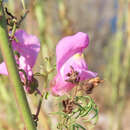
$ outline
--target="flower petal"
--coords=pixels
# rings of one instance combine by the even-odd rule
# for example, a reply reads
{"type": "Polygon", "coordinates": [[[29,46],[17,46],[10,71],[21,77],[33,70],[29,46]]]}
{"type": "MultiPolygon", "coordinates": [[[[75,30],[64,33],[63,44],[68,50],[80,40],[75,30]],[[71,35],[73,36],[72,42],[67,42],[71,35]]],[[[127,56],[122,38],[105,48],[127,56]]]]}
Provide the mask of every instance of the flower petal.
{"type": "Polygon", "coordinates": [[[81,80],[86,80],[97,77],[97,73],[90,71],[86,70],[82,70],[82,71],[79,76],[80,76],[80,80],[83,81],[81,80]]]}
{"type": "Polygon", "coordinates": [[[60,74],[57,74],[53,80],[52,87],[52,92],[53,94],[61,96],[72,89],[74,86],[74,84],[67,82],[62,78],[60,74]]]}
{"type": "MultiPolygon", "coordinates": [[[[25,71],[26,73],[27,79],[30,80],[31,80],[33,73],[32,74],[32,69],[28,63],[27,65],[27,60],[24,58],[26,57],[20,56],[19,61],[19,69],[21,69],[25,71]]],[[[21,72],[20,71],[20,76],[23,82],[25,79],[25,75],[21,72]]]]}
{"type": "Polygon", "coordinates": [[[89,43],[89,39],[87,34],[82,32],[78,32],[78,33],[72,36],[64,37],[66,38],[61,39],[56,47],[56,57],[57,67],[58,73],[60,69],[65,62],[72,56],[77,53],[82,53],[84,49],[88,46],[89,43]]]}
{"type": "Polygon", "coordinates": [[[3,61],[0,65],[0,74],[7,75],[8,75],[8,72],[6,66],[4,62],[3,61]]]}
{"type": "Polygon", "coordinates": [[[12,45],[14,50],[18,51],[20,54],[20,55],[25,57],[28,64],[32,67],[34,66],[38,53],[40,49],[40,43],[37,37],[33,35],[28,35],[25,31],[21,30],[17,30],[15,34],[17,41],[18,39],[18,43],[14,40],[13,42],[12,40],[12,45]]]}
{"type": "Polygon", "coordinates": [[[86,65],[83,55],[84,54],[78,53],[74,55],[67,60],[61,68],[60,71],[60,73],[64,80],[65,80],[69,77],[67,77],[67,73],[71,73],[70,72],[72,66],[75,72],[76,70],[79,74],[79,76],[82,72],[82,70],[88,70],[87,63],[86,65]]]}
{"type": "Polygon", "coordinates": [[[56,95],[62,96],[64,94],[72,89],[72,88],[76,85],[66,81],[68,78],[67,73],[70,73],[71,69],[71,65],[73,67],[74,71],[77,71],[78,73],[78,77],[80,77],[80,81],[87,80],[93,78],[94,78],[98,75],[96,73],[89,71],[88,72],[88,68],[83,57],[83,54],[80,53],[76,54],[69,58],[64,64],[61,68],[59,73],[56,76],[53,81],[54,81],[54,84],[52,84],[53,88],[52,86],[52,92],[56,95]]]}

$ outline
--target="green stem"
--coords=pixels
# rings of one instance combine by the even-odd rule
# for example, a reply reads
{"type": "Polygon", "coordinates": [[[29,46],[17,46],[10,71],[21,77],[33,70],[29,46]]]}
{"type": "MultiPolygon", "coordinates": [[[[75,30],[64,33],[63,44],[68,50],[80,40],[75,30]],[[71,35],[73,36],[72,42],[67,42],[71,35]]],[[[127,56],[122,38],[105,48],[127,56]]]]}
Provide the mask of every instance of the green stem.
{"type": "Polygon", "coordinates": [[[14,87],[16,97],[20,110],[21,110],[25,125],[26,125],[27,130],[36,130],[36,128],[34,122],[32,118],[31,112],[27,101],[26,95],[24,91],[23,87],[21,83],[20,77],[18,72],[14,58],[13,52],[11,48],[10,44],[8,40],[8,37],[6,25],[6,20],[5,18],[3,9],[2,4],[2,0],[0,0],[0,47],[3,57],[4,60],[7,67],[8,73],[8,75],[13,87],[14,87]]]}

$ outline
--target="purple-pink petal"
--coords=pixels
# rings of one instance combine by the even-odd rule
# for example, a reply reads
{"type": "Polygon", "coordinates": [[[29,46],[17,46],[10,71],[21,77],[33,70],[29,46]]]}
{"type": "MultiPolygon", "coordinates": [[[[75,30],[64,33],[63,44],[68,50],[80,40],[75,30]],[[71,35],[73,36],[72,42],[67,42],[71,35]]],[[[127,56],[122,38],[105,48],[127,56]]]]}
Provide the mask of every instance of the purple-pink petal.
{"type": "MultiPolygon", "coordinates": [[[[26,74],[28,80],[31,80],[32,76],[32,69],[30,65],[26,63],[26,59],[22,56],[20,56],[20,58],[15,61],[17,62],[19,66],[18,69],[24,70],[26,74]]],[[[7,70],[6,65],[3,61],[0,65],[0,74],[7,75],[8,75],[8,71],[7,70]]],[[[21,79],[24,83],[25,79],[26,81],[25,76],[23,73],[24,72],[19,72],[21,79]]]]}
{"type": "Polygon", "coordinates": [[[61,96],[72,89],[74,86],[74,84],[70,83],[65,81],[60,74],[57,74],[53,80],[52,83],[53,81],[52,86],[52,92],[54,95],[58,95],[61,96]]]}
{"type": "Polygon", "coordinates": [[[71,72],[70,71],[72,66],[75,72],[76,70],[79,74],[83,71],[81,70],[87,70],[88,68],[86,64],[84,59],[83,54],[79,53],[78,53],[76,54],[71,57],[64,63],[60,69],[60,71],[59,71],[62,77],[66,80],[67,79],[67,75],[66,77],[67,73],[71,72]]]}
{"type": "Polygon", "coordinates": [[[40,43],[37,37],[36,36],[27,34],[24,30],[17,30],[15,34],[15,36],[18,41],[17,43],[14,39],[12,42],[13,49],[19,52],[21,56],[24,56],[25,57],[28,64],[32,67],[34,66],[38,53],[40,49],[40,43]]]}
{"type": "Polygon", "coordinates": [[[80,81],[87,80],[92,79],[90,78],[95,78],[97,75],[98,74],[91,71],[88,71],[88,68],[86,64],[82,54],[79,53],[69,58],[64,64],[61,68],[59,73],[58,73],[54,79],[55,82],[53,86],[52,90],[55,95],[59,95],[60,96],[71,90],[75,85],[71,83],[66,81],[69,77],[68,78],[67,73],[70,73],[71,71],[71,67],[73,67],[74,71],[77,71],[78,73],[78,77],[80,77],[80,81]]]}
{"type": "Polygon", "coordinates": [[[96,77],[98,75],[96,74],[98,73],[87,70],[82,70],[82,71],[79,75],[81,81],[84,80],[88,80],[96,77]]]}
{"type": "MultiPolygon", "coordinates": [[[[73,87],[76,87],[74,86],[76,85],[69,82],[65,81],[64,77],[63,77],[58,73],[55,77],[52,82],[53,82],[52,85],[52,93],[55,95],[61,96],[70,91],[70,89],[71,91],[73,87]]],[[[98,74],[87,70],[85,71],[86,70],[82,70],[79,75],[80,79],[80,81],[87,80],[93,78],[95,78],[97,75],[98,74]]]]}
{"type": "Polygon", "coordinates": [[[87,34],[82,32],[78,32],[77,34],[70,36],[64,37],[66,38],[61,39],[56,47],[56,61],[58,73],[60,69],[65,62],[72,56],[77,53],[82,53],[84,49],[88,46],[89,42],[89,39],[87,34]]]}
{"type": "Polygon", "coordinates": [[[87,80],[91,78],[95,78],[97,75],[97,74],[91,71],[88,71],[88,68],[86,63],[85,62],[83,55],[82,55],[78,53],[78,54],[75,55],[68,59],[61,68],[60,71],[61,76],[64,78],[65,81],[67,78],[67,73],[70,73],[71,69],[71,65],[73,68],[75,72],[76,70],[79,74],[80,80],[87,80]]]}
{"type": "MultiPolygon", "coordinates": [[[[20,56],[19,61],[19,69],[21,69],[25,71],[26,75],[28,80],[31,80],[32,76],[33,75],[31,66],[28,64],[27,65],[27,60],[24,58],[26,57],[20,56]]],[[[22,81],[26,80],[25,77],[26,76],[22,73],[24,72],[20,72],[20,76],[22,81]]]]}
{"type": "Polygon", "coordinates": [[[4,62],[3,61],[0,65],[0,74],[7,75],[8,75],[8,72],[6,66],[4,62]]]}

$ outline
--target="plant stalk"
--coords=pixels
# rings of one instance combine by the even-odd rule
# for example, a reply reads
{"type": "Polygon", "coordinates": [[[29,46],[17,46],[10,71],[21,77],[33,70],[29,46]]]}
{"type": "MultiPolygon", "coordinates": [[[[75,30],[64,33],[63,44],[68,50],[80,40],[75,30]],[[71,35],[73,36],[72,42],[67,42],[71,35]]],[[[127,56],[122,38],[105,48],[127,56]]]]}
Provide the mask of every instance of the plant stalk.
{"type": "Polygon", "coordinates": [[[27,130],[36,130],[36,128],[34,122],[32,118],[32,116],[28,103],[25,92],[24,93],[24,89],[22,85],[18,71],[16,65],[13,53],[12,48],[10,44],[11,44],[8,39],[8,35],[7,30],[6,21],[4,13],[2,4],[2,0],[0,0],[0,49],[4,60],[8,71],[8,75],[13,87],[14,87],[15,92],[13,93],[16,95],[16,99],[18,104],[23,117],[24,122],[27,130]]]}

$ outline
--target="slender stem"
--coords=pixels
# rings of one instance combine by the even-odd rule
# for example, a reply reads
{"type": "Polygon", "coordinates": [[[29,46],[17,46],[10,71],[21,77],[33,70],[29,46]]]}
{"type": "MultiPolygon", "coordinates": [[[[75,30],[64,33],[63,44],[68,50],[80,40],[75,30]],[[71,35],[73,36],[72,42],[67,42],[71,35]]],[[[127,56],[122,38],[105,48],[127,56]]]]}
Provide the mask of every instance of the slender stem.
{"type": "Polygon", "coordinates": [[[21,26],[20,25],[22,22],[26,17],[29,12],[29,10],[27,10],[23,16],[22,15],[20,20],[17,24],[17,26],[21,26]]]}
{"type": "Polygon", "coordinates": [[[42,94],[38,88],[36,88],[37,93],[42,97],[42,94]]]}
{"type": "Polygon", "coordinates": [[[44,90],[46,89],[47,85],[47,79],[48,79],[46,75],[44,82],[44,86],[42,94],[40,97],[39,101],[38,106],[35,117],[38,118],[38,116],[40,112],[41,106],[42,106],[43,96],[45,92],[44,90]]]}
{"type": "Polygon", "coordinates": [[[78,86],[79,85],[75,86],[74,91],[72,97],[72,102],[76,96],[78,90],[78,86]]]}
{"type": "MultiPolygon", "coordinates": [[[[40,97],[37,109],[35,116],[34,114],[34,118],[37,122],[38,120],[38,116],[40,116],[39,114],[41,109],[44,95],[45,93],[46,87],[47,89],[47,85],[48,81],[47,83],[48,79],[48,74],[44,77],[45,79],[44,80],[44,84],[42,94],[40,92],[40,97]]],[[[48,119],[45,113],[43,112],[45,111],[41,111],[42,112],[41,117],[42,116],[44,128],[47,130],[50,130],[50,127],[48,123],[48,119]]]]}
{"type": "Polygon", "coordinates": [[[16,21],[15,19],[14,23],[11,35],[11,39],[14,35],[16,30],[16,21]]]}
{"type": "Polygon", "coordinates": [[[26,9],[24,0],[21,0],[24,11],[26,9]]]}
{"type": "Polygon", "coordinates": [[[7,67],[8,73],[8,75],[13,87],[14,87],[16,98],[17,101],[21,112],[24,120],[25,125],[27,130],[36,130],[35,124],[32,118],[31,112],[29,107],[25,93],[22,85],[18,71],[16,65],[14,58],[13,52],[11,48],[10,44],[8,40],[8,37],[6,25],[6,20],[5,18],[3,9],[2,4],[2,0],[0,0],[0,49],[2,53],[3,58],[7,67]]]}

